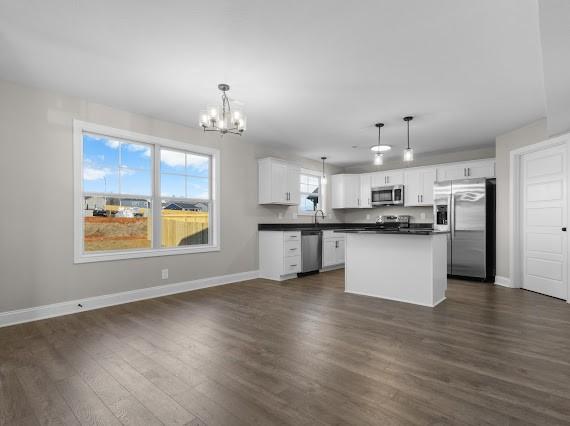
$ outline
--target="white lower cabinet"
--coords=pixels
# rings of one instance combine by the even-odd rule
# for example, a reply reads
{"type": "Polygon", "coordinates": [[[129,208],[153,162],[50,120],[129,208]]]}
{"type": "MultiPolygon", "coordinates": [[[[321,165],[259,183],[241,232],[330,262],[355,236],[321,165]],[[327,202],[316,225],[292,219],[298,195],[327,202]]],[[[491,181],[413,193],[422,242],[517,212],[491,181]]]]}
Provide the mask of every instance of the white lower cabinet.
{"type": "Polygon", "coordinates": [[[340,266],[344,265],[345,259],[345,234],[340,233],[336,233],[333,231],[323,231],[322,258],[322,269],[335,266],[340,266]]]}
{"type": "Polygon", "coordinates": [[[296,274],[301,271],[301,235],[300,231],[259,231],[259,261],[260,277],[268,279],[280,281],[296,277],[296,274]]]}

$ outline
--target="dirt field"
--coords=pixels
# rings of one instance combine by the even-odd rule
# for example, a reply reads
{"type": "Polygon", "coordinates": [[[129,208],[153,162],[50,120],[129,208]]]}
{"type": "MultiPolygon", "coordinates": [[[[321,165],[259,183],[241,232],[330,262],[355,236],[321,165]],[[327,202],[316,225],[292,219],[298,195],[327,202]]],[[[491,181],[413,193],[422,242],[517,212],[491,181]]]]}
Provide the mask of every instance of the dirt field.
{"type": "Polygon", "coordinates": [[[151,248],[149,218],[124,218],[102,217],[85,217],[84,236],[85,251],[118,250],[122,249],[151,248]]]}
{"type": "MultiPolygon", "coordinates": [[[[88,216],[85,220],[84,227],[84,244],[86,252],[113,250],[119,250],[143,248],[151,248],[152,225],[149,217],[136,218],[88,216]]],[[[197,244],[208,244],[208,212],[162,211],[162,247],[173,247],[197,244]]]]}

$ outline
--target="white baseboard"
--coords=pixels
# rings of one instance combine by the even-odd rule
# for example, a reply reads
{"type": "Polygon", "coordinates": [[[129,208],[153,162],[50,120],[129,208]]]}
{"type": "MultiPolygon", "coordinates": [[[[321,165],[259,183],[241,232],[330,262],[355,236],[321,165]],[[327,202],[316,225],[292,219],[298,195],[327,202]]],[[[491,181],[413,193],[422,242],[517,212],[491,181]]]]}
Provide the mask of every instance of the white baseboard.
{"type": "Polygon", "coordinates": [[[495,278],[495,285],[497,285],[510,288],[514,288],[514,286],[510,278],[496,275],[495,278]]]}
{"type": "Polygon", "coordinates": [[[433,308],[442,302],[446,300],[445,296],[440,300],[433,304],[427,303],[422,303],[401,298],[385,297],[380,297],[376,295],[370,293],[364,292],[359,292],[345,289],[345,293],[348,293],[362,296],[373,297],[379,299],[388,300],[392,301],[405,303],[412,304],[420,306],[433,308]]]}
{"type": "Polygon", "coordinates": [[[93,297],[22,309],[0,313],[0,327],[65,315],[116,305],[201,289],[211,287],[254,279],[259,277],[259,270],[238,273],[158,286],[93,297]]]}

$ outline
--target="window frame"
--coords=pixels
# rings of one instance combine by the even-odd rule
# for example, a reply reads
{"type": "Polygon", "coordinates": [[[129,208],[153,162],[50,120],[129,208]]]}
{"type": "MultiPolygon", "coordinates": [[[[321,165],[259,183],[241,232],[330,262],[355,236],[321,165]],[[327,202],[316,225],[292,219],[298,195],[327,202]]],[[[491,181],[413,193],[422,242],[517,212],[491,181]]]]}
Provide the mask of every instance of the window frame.
{"type": "MultiPolygon", "coordinates": [[[[316,210],[322,210],[326,217],[325,200],[325,194],[324,185],[322,179],[322,172],[306,169],[300,169],[299,179],[303,175],[307,175],[313,177],[317,177],[319,180],[319,208],[316,210]]],[[[307,194],[300,191],[300,183],[299,185],[299,203],[297,207],[297,214],[303,216],[313,216],[316,211],[308,212],[301,209],[303,194],[307,194]]]]}
{"type": "MultiPolygon", "coordinates": [[[[130,131],[78,120],[73,120],[73,142],[74,234],[74,263],[83,263],[164,256],[220,251],[221,243],[220,184],[221,180],[220,153],[218,149],[142,134],[130,131]],[[152,188],[151,195],[147,197],[135,196],[139,198],[147,198],[151,200],[152,218],[152,248],[96,252],[88,253],[84,251],[83,236],[84,231],[83,222],[83,133],[89,133],[117,139],[150,145],[152,150],[152,157],[151,174],[152,188]],[[160,147],[182,151],[193,154],[211,156],[211,161],[209,173],[210,183],[209,213],[210,221],[208,232],[208,244],[168,248],[161,248],[161,200],[170,197],[162,197],[160,182],[160,147]]],[[[190,202],[195,199],[178,198],[179,201],[190,202]]],[[[118,198],[125,198],[124,194],[112,194],[118,198]]],[[[194,201],[205,201],[199,198],[194,201]]]]}

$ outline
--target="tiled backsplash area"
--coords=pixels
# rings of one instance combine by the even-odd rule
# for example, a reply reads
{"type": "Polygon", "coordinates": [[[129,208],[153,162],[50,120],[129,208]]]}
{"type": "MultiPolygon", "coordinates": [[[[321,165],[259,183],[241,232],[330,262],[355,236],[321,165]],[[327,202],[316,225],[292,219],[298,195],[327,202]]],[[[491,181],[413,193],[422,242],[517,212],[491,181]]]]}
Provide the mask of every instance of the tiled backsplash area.
{"type": "Polygon", "coordinates": [[[401,215],[407,215],[411,216],[411,222],[429,223],[433,223],[433,211],[432,207],[403,207],[390,206],[386,207],[367,209],[344,209],[342,215],[342,221],[347,223],[366,222],[374,222],[379,215],[392,215],[396,216],[401,215]]]}

